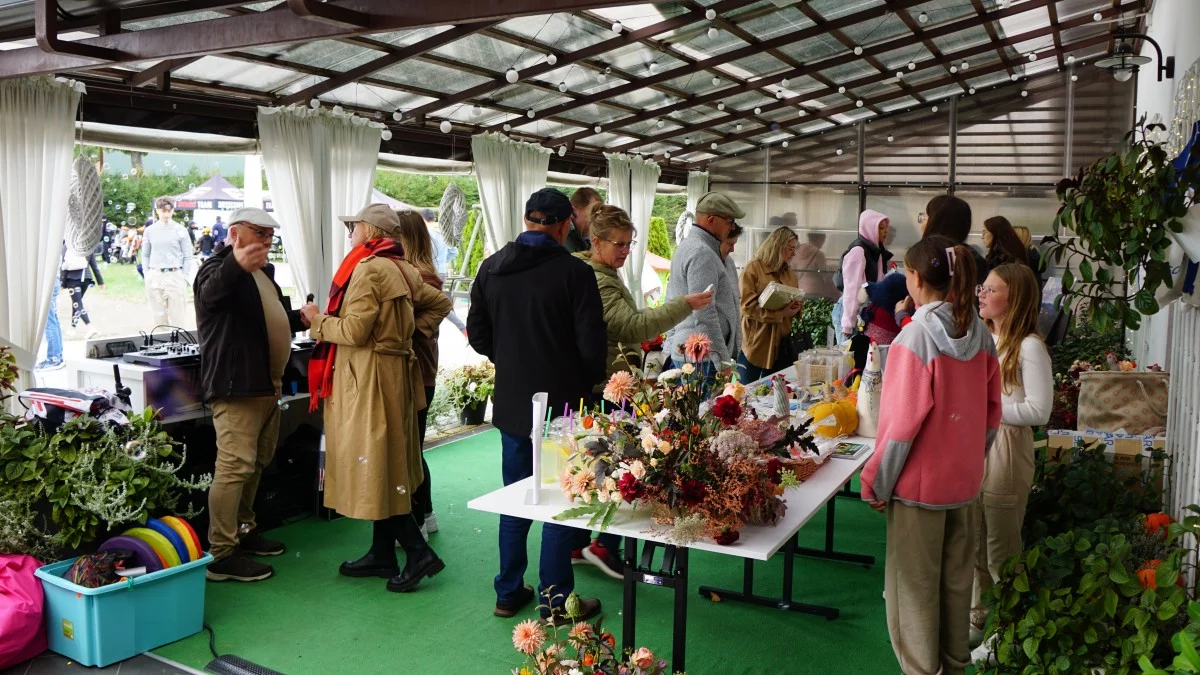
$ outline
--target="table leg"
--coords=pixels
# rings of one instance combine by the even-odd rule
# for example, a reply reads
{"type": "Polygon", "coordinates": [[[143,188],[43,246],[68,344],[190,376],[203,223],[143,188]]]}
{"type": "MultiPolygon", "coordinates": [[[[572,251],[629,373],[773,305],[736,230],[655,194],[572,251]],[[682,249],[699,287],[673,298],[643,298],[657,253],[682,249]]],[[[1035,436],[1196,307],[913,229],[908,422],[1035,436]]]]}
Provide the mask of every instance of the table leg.
{"type": "Polygon", "coordinates": [[[673,672],[685,672],[686,635],[688,584],[688,549],[684,547],[674,548],[675,553],[674,572],[675,577],[673,586],[674,602],[672,668],[673,672]]]}
{"type": "Polygon", "coordinates": [[[637,569],[637,551],[639,540],[632,537],[625,537],[625,556],[623,587],[622,632],[622,649],[637,649],[635,634],[637,587],[640,575],[637,569]]]}
{"type": "Polygon", "coordinates": [[[797,548],[796,553],[801,556],[861,564],[865,567],[869,567],[875,564],[875,557],[859,554],[838,552],[834,550],[834,537],[836,502],[836,498],[828,501],[826,505],[827,512],[826,517],[825,549],[797,548]]]}
{"type": "Polygon", "coordinates": [[[793,566],[796,549],[796,536],[794,535],[784,547],[784,577],[780,597],[776,598],[753,594],[753,561],[747,558],[744,562],[743,592],[705,586],[701,586],[699,590],[700,596],[721,602],[740,602],[773,608],[781,610],[820,616],[832,621],[839,616],[839,609],[830,607],[793,602],[793,583],[794,579],[793,566]]]}
{"type": "Polygon", "coordinates": [[[861,499],[861,493],[851,490],[850,484],[849,480],[843,487],[841,491],[838,492],[836,496],[854,499],[861,499]]]}

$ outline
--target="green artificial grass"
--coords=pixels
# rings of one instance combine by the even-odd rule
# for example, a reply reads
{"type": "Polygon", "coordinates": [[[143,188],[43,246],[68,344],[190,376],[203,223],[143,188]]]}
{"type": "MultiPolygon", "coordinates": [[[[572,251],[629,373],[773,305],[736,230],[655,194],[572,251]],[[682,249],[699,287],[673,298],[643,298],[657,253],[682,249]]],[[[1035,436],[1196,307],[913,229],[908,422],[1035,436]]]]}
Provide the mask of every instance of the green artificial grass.
{"type": "MultiPolygon", "coordinates": [[[[466,509],[466,501],[501,486],[499,434],[493,431],[431,450],[427,455],[434,483],[434,499],[440,530],[430,540],[448,568],[410,594],[387,593],[384,579],[348,579],[337,575],[339,562],[361,556],[370,544],[370,524],[364,521],[307,519],[271,533],[288,544],[287,554],[270,560],[278,574],[260,584],[208,583],[205,620],[214,628],[218,653],[233,654],[289,675],[328,673],[506,673],[523,661],[511,644],[511,629],[520,620],[537,616],[532,605],[514,620],[492,617],[495,598],[491,582],[497,570],[497,516],[466,509]]],[[[795,562],[794,601],[838,607],[842,616],[837,620],[703,598],[695,591],[701,584],[740,590],[743,570],[741,558],[692,551],[689,587],[687,667],[688,673],[846,673],[880,675],[899,672],[889,643],[882,599],[885,520],[862,502],[838,497],[836,549],[877,556],[877,564],[869,569],[853,564],[802,558],[795,562]]],[[[671,591],[638,585],[637,643],[669,659],[671,643],[671,591]]],[[[620,638],[622,586],[592,566],[575,566],[576,592],[603,600],[606,627],[620,638]]],[[[201,670],[211,660],[206,633],[155,650],[160,655],[201,670]]],[[[756,565],[755,592],[765,595],[780,593],[783,559],[779,557],[756,565]]],[[[799,533],[801,546],[823,547],[825,518],[822,511],[799,533]]],[[[530,566],[525,582],[536,586],[540,528],[535,524],[529,536],[530,566]]]]}

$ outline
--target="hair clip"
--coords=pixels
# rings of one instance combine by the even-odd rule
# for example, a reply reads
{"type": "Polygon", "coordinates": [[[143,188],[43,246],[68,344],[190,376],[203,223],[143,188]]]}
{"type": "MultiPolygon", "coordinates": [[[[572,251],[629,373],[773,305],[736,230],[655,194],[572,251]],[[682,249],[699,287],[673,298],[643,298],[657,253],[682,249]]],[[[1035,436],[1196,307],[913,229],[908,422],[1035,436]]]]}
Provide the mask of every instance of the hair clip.
{"type": "Polygon", "coordinates": [[[949,267],[949,276],[953,277],[954,272],[954,268],[956,257],[956,252],[953,246],[945,249],[946,254],[949,267]]]}
{"type": "Polygon", "coordinates": [[[936,258],[935,258],[930,261],[931,266],[934,267],[940,267],[940,260],[936,258]]]}

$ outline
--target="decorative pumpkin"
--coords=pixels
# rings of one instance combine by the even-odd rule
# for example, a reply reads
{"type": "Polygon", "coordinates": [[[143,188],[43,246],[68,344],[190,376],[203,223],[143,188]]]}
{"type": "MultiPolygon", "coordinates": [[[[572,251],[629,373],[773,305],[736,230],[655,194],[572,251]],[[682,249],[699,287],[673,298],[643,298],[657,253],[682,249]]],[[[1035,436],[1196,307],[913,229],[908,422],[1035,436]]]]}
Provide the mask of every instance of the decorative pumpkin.
{"type": "Polygon", "coordinates": [[[1144,567],[1137,572],[1137,576],[1143,588],[1148,589],[1156,588],[1156,573],[1157,567],[1161,564],[1161,560],[1154,559],[1146,562],[1144,567]]]}
{"type": "Polygon", "coordinates": [[[1166,533],[1166,529],[1173,521],[1169,515],[1162,513],[1154,513],[1146,515],[1144,524],[1146,532],[1152,534],[1158,532],[1161,528],[1166,533]]]}
{"type": "Polygon", "coordinates": [[[812,406],[806,411],[813,419],[812,433],[825,438],[834,438],[851,434],[856,430],[858,423],[858,416],[855,403],[847,399],[822,401],[812,406]]]}

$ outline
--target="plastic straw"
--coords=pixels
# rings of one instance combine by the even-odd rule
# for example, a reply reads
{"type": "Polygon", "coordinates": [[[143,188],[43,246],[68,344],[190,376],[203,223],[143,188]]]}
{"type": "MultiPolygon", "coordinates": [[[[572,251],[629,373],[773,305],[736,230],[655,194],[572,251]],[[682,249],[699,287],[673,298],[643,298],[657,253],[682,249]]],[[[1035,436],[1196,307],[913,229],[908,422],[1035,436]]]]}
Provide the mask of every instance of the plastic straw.
{"type": "Polygon", "coordinates": [[[582,397],[580,398],[579,409],[579,416],[581,417],[583,416],[584,408],[584,398],[582,397]]]}

